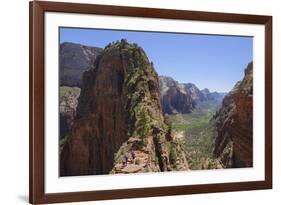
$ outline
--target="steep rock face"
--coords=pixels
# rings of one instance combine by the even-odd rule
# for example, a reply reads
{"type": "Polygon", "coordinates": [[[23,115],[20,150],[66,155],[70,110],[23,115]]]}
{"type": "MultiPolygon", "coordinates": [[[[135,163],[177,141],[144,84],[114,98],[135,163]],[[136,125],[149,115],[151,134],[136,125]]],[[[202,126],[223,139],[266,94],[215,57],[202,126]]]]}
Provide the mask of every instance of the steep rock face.
{"type": "Polygon", "coordinates": [[[184,84],[184,90],[189,91],[189,92],[194,104],[196,104],[205,100],[206,100],[206,97],[204,95],[195,84],[191,83],[186,83],[188,84],[184,84]]]}
{"type": "Polygon", "coordinates": [[[60,98],[59,99],[59,107],[60,127],[60,139],[64,138],[66,136],[70,133],[76,114],[76,110],[78,103],[78,98],[80,94],[80,88],[76,87],[72,87],[62,86],[59,89],[60,98]]]}
{"type": "Polygon", "coordinates": [[[160,83],[161,101],[163,112],[167,114],[186,113],[190,113],[195,108],[198,103],[210,100],[215,100],[221,102],[223,98],[224,94],[216,92],[210,92],[207,88],[200,90],[195,84],[189,83],[179,83],[170,77],[164,76],[160,76],[160,83]]]}
{"type": "Polygon", "coordinates": [[[72,131],[63,148],[61,155],[60,172],[61,176],[85,175],[96,174],[121,173],[130,173],[152,171],[187,170],[188,166],[185,155],[181,148],[173,138],[170,133],[168,127],[164,122],[163,116],[161,112],[160,95],[158,76],[142,48],[134,44],[128,44],[125,39],[108,45],[97,58],[94,64],[90,70],[84,73],[81,93],[79,100],[76,119],[72,131]],[[170,153],[178,149],[176,156],[170,153]]]}
{"type": "Polygon", "coordinates": [[[239,81],[232,90],[232,91],[225,96],[223,100],[222,106],[218,112],[216,113],[215,120],[217,131],[217,136],[215,140],[215,147],[214,152],[215,156],[220,157],[222,162],[225,167],[251,167],[253,162],[253,101],[252,97],[253,91],[253,64],[250,62],[245,70],[245,75],[242,81],[239,81]]]}
{"type": "Polygon", "coordinates": [[[90,64],[92,64],[95,59],[102,49],[101,48],[93,47],[86,46],[78,44],[65,42],[60,45],[60,49],[59,53],[60,57],[60,85],[65,86],[76,86],[80,87],[81,86],[82,76],[83,72],[84,72],[90,68],[90,64]]]}
{"type": "Polygon", "coordinates": [[[184,90],[183,86],[176,81],[170,77],[167,77],[161,76],[160,79],[161,103],[162,103],[163,112],[168,114],[185,113],[190,113],[192,110],[193,106],[193,102],[190,94],[188,90],[184,90]]]}

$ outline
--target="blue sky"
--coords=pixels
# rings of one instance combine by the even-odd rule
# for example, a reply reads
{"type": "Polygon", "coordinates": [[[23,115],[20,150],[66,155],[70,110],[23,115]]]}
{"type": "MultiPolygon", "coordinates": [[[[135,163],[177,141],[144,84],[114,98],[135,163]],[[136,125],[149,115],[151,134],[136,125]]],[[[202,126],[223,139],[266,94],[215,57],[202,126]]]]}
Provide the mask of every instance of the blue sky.
{"type": "Polygon", "coordinates": [[[170,33],[148,32],[102,30],[92,29],[60,28],[60,43],[66,42],[70,42],[99,47],[103,48],[110,42],[126,38],[131,43],[136,43],[143,48],[151,61],[153,61],[155,68],[159,75],[169,76],[182,83],[186,83],[191,82],[197,85],[201,89],[208,88],[212,91],[226,92],[230,91],[237,81],[242,79],[244,74],[244,70],[247,65],[253,58],[253,37],[247,37],[230,36],[208,35],[182,34],[170,33]]]}

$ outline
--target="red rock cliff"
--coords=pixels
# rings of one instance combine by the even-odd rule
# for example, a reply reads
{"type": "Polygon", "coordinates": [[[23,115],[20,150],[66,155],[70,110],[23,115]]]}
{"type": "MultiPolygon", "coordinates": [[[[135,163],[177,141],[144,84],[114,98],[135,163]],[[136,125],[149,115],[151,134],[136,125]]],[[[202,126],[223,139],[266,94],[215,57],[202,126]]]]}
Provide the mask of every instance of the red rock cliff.
{"type": "Polygon", "coordinates": [[[215,146],[214,153],[218,158],[219,156],[225,167],[252,167],[253,163],[253,93],[253,64],[250,62],[245,70],[245,75],[242,81],[238,82],[231,92],[225,96],[222,105],[215,118],[217,131],[217,135],[215,141],[215,146]]]}

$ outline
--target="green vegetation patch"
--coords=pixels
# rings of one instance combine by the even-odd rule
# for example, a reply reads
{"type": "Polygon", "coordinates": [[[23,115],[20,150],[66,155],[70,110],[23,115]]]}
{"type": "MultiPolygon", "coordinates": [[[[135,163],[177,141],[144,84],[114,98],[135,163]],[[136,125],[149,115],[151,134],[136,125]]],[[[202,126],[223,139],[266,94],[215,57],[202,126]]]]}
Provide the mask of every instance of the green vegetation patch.
{"type": "Polygon", "coordinates": [[[218,168],[216,159],[214,159],[212,151],[213,150],[214,132],[214,125],[212,121],[212,118],[216,111],[219,105],[218,101],[205,101],[205,102],[198,104],[196,109],[192,113],[188,114],[184,114],[166,115],[166,119],[171,127],[172,133],[184,132],[184,143],[182,143],[185,151],[191,160],[192,162],[190,168],[194,170],[205,169],[218,168]]]}

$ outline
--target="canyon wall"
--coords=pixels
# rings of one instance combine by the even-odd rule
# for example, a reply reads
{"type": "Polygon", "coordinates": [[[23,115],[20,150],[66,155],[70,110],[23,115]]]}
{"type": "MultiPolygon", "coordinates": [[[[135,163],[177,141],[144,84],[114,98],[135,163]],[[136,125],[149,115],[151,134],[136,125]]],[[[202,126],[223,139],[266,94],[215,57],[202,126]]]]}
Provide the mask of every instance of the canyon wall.
{"type": "Polygon", "coordinates": [[[60,86],[75,86],[80,87],[82,82],[82,78],[83,72],[84,72],[90,68],[90,66],[102,50],[101,48],[96,47],[92,47],[74,43],[65,42],[61,44],[60,45],[59,55],[60,55],[59,61],[60,86]]]}
{"type": "Polygon", "coordinates": [[[232,90],[232,91],[225,96],[222,103],[222,106],[214,118],[217,134],[215,141],[214,155],[220,158],[225,167],[253,167],[253,63],[249,63],[245,70],[245,74],[243,80],[238,82],[232,90]]]}
{"type": "Polygon", "coordinates": [[[215,100],[221,102],[225,93],[211,92],[206,88],[201,91],[195,84],[189,83],[179,83],[171,77],[164,76],[160,76],[160,85],[161,101],[163,113],[168,114],[172,114],[183,113],[181,114],[191,113],[193,109],[195,109],[198,103],[210,100],[215,100]]]}

